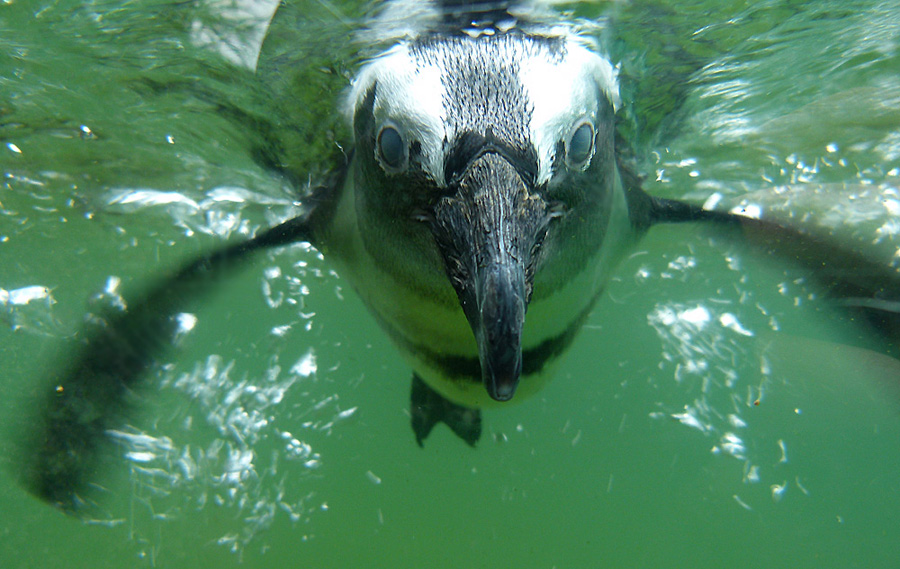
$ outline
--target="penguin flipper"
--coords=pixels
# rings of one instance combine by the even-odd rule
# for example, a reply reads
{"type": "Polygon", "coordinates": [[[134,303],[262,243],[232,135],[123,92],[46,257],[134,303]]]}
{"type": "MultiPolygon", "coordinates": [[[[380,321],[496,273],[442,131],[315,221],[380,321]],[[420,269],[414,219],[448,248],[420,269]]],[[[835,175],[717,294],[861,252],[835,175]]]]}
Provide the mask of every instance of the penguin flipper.
{"type": "Polygon", "coordinates": [[[289,220],[246,241],[226,246],[188,262],[177,271],[153,284],[142,297],[128,302],[126,310],[106,314],[82,333],[84,340],[68,368],[53,376],[35,430],[23,446],[21,481],[36,496],[70,513],[76,513],[89,504],[84,496],[110,429],[116,428],[128,416],[130,393],[139,385],[144,373],[172,345],[180,329],[178,314],[184,311],[189,302],[244,264],[259,250],[311,239],[311,209],[305,214],[289,220]]]}
{"type": "Polygon", "coordinates": [[[440,422],[447,424],[454,433],[473,448],[480,438],[482,429],[480,410],[467,407],[453,403],[439,394],[426,384],[415,372],[412,379],[411,394],[411,423],[418,445],[423,448],[426,439],[435,425],[440,422]]]}
{"type": "Polygon", "coordinates": [[[885,342],[885,354],[900,359],[900,269],[885,262],[880,262],[850,247],[824,232],[795,226],[779,220],[744,216],[729,212],[705,209],[700,206],[676,200],[662,199],[643,194],[637,198],[644,201],[642,210],[649,213],[641,220],[648,226],[656,223],[689,222],[714,222],[738,228],[740,238],[762,254],[788,262],[807,270],[828,296],[853,319],[868,324],[870,330],[885,342]]]}
{"type": "Polygon", "coordinates": [[[868,329],[883,340],[886,354],[900,360],[900,269],[872,258],[841,243],[829,236],[807,232],[778,222],[748,218],[741,223],[741,232],[745,240],[764,255],[787,261],[808,271],[829,297],[855,321],[866,324],[868,329]]]}

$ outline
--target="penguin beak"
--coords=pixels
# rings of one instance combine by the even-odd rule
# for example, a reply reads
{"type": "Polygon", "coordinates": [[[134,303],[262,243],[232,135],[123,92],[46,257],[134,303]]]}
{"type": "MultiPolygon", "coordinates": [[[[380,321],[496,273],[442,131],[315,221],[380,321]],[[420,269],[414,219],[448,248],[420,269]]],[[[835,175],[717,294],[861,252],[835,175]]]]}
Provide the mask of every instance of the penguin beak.
{"type": "Polygon", "coordinates": [[[543,239],[550,216],[545,201],[536,194],[513,163],[498,152],[488,151],[475,158],[456,176],[449,196],[442,197],[435,206],[432,227],[434,237],[444,259],[447,272],[477,342],[483,383],[491,397],[498,401],[507,401],[514,395],[522,370],[522,334],[527,307],[532,291],[535,256],[543,239]]]}

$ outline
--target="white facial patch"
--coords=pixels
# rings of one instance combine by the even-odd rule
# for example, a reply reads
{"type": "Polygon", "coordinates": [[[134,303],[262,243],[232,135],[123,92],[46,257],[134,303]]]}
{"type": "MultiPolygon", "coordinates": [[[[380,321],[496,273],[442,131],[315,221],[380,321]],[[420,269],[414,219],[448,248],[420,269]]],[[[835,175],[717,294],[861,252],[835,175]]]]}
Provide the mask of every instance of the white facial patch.
{"type": "Polygon", "coordinates": [[[590,49],[581,41],[573,36],[566,39],[566,54],[562,61],[555,61],[543,54],[524,60],[521,65],[520,79],[533,106],[530,127],[530,135],[539,159],[538,184],[543,183],[550,179],[553,157],[559,140],[566,141],[580,119],[586,118],[597,128],[597,118],[598,98],[606,96],[616,110],[620,104],[615,70],[609,62],[590,49]]]}
{"type": "MultiPolygon", "coordinates": [[[[517,69],[518,81],[524,91],[531,117],[526,138],[533,144],[538,156],[537,184],[543,184],[549,180],[559,140],[567,143],[575,128],[586,119],[597,129],[599,102],[605,98],[617,109],[620,102],[614,67],[589,47],[586,41],[574,35],[564,34],[564,54],[523,43],[520,48],[508,42],[494,45],[507,47],[488,51],[481,57],[495,57],[507,60],[506,69],[517,69]]],[[[440,68],[448,59],[442,49],[459,49],[460,43],[449,44],[437,49],[433,58],[414,57],[407,42],[401,42],[365,65],[355,80],[348,100],[347,111],[351,119],[372,87],[376,87],[373,112],[377,131],[387,125],[396,127],[407,146],[415,140],[421,145],[420,161],[424,170],[440,186],[444,184],[444,142],[448,135],[448,112],[445,105],[446,79],[456,71],[440,68]]],[[[477,60],[496,64],[497,60],[477,60]]]]}
{"type": "Polygon", "coordinates": [[[436,66],[418,63],[413,58],[406,44],[400,43],[364,66],[353,83],[347,106],[347,110],[350,120],[372,86],[376,85],[376,91],[373,111],[377,129],[389,124],[398,129],[406,144],[417,140],[422,146],[421,159],[425,170],[437,181],[443,179],[443,163],[441,157],[441,145],[445,135],[445,111],[443,105],[443,88],[441,80],[441,70],[436,66]]]}

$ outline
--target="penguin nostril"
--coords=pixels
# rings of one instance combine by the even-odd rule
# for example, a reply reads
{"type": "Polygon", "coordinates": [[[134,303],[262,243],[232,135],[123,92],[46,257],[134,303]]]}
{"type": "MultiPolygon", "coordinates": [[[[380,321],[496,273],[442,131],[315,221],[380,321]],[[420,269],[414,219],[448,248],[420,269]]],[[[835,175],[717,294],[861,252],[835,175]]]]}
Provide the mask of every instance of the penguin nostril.
{"type": "Polygon", "coordinates": [[[429,224],[434,222],[434,215],[424,209],[417,208],[412,211],[410,215],[410,219],[417,222],[429,223],[429,224]]]}
{"type": "Polygon", "coordinates": [[[561,217],[565,215],[568,210],[568,206],[562,202],[553,202],[548,204],[547,211],[550,218],[553,219],[561,217]]]}

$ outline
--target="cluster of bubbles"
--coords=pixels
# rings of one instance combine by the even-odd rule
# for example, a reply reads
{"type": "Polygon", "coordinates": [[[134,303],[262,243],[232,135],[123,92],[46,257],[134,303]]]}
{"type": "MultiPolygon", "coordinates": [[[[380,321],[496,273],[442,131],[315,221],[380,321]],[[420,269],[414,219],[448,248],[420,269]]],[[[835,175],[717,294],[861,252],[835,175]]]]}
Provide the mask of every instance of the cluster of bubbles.
{"type": "Polygon", "coordinates": [[[192,412],[182,418],[182,430],[172,435],[143,431],[131,426],[109,432],[129,464],[132,489],[131,500],[144,505],[154,520],[165,520],[183,515],[185,509],[220,508],[229,512],[229,518],[241,520],[235,529],[219,536],[218,543],[237,553],[273,523],[280,513],[292,522],[307,522],[315,512],[326,510],[328,505],[303,483],[321,467],[323,458],[306,439],[311,432],[330,432],[336,424],[353,416],[357,408],[342,409],[335,394],[313,402],[304,411],[302,421],[291,421],[291,431],[281,427],[276,409],[285,399],[289,391],[303,383],[316,381],[317,365],[314,351],[310,350],[287,369],[282,369],[274,355],[265,378],[238,377],[234,362],[213,354],[188,373],[165,373],[161,388],[178,390],[190,400],[192,412]],[[194,427],[195,419],[214,429],[214,435],[199,436],[194,427]],[[186,434],[190,435],[191,442],[177,442],[186,434]]]}

